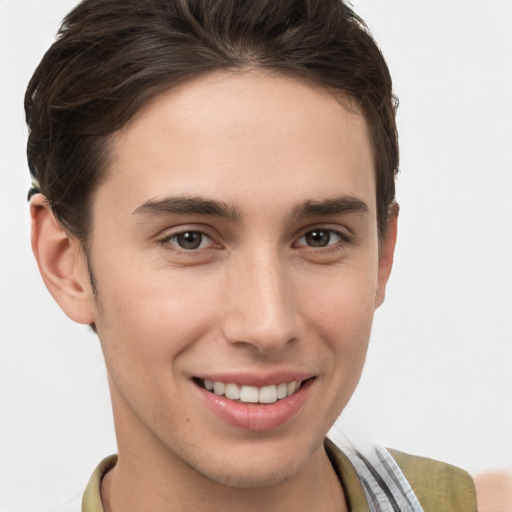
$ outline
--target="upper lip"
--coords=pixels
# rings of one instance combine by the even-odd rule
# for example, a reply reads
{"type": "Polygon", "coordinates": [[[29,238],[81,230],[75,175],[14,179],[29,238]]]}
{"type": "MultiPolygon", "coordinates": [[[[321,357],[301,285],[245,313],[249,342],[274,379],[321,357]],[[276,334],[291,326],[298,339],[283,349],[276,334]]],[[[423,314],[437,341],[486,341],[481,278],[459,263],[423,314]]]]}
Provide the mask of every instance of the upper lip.
{"type": "Polygon", "coordinates": [[[209,380],[219,382],[250,386],[261,387],[296,381],[303,381],[316,376],[312,371],[293,371],[290,370],[271,373],[256,372],[236,372],[222,373],[212,372],[193,376],[197,379],[209,380]]]}

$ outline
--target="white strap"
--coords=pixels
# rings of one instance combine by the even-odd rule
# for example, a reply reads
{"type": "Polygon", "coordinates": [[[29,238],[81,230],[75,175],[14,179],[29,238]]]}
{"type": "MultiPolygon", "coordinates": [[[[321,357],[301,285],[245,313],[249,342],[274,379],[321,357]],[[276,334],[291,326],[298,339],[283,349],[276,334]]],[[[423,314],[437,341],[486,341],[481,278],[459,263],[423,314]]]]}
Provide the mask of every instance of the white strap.
{"type": "Polygon", "coordinates": [[[344,451],[354,467],[361,483],[371,512],[423,512],[421,505],[398,465],[386,449],[377,445],[366,448],[363,452],[352,446],[344,451]]]}

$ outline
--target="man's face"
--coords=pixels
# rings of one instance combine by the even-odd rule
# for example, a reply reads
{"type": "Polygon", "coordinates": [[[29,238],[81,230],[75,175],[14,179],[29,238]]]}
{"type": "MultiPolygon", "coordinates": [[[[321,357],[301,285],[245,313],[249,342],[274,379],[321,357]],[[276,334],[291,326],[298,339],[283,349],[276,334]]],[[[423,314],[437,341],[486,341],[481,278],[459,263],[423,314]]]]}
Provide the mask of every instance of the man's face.
{"type": "Polygon", "coordinates": [[[91,302],[108,369],[120,454],[133,458],[171,461],[184,472],[191,470],[228,486],[251,487],[281,482],[293,476],[320,452],[323,438],[351,396],[362,370],[374,312],[388,277],[379,260],[373,156],[365,121],[353,104],[349,110],[326,91],[293,79],[254,72],[215,74],[156,96],[114,139],[113,159],[107,178],[94,197],[90,262],[99,295],[91,302]]]}

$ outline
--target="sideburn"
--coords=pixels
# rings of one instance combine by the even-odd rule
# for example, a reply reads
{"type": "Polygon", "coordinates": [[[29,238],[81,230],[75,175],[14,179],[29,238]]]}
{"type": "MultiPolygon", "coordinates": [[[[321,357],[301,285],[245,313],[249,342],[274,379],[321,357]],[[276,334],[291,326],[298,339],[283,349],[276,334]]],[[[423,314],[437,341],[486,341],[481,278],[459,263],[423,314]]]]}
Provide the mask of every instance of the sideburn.
{"type": "MultiPolygon", "coordinates": [[[[87,269],[89,280],[95,300],[98,307],[101,311],[101,303],[96,285],[96,281],[93,270],[92,265],[92,258],[90,254],[89,248],[85,245],[83,245],[83,248],[86,260],[87,265],[87,269]]],[[[94,333],[97,334],[97,330],[94,322],[88,325],[94,333]]]]}

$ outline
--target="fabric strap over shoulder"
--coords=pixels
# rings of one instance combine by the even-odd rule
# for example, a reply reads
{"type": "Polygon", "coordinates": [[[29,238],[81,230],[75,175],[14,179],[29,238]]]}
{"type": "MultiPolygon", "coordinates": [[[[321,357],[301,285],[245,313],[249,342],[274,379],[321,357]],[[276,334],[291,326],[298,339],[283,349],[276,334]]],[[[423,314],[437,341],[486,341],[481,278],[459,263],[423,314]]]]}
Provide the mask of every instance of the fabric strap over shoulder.
{"type": "Polygon", "coordinates": [[[377,445],[365,448],[364,453],[359,449],[353,446],[343,450],[353,466],[362,485],[368,504],[370,512],[424,512],[412,488],[394,459],[386,449],[377,445]]]}

